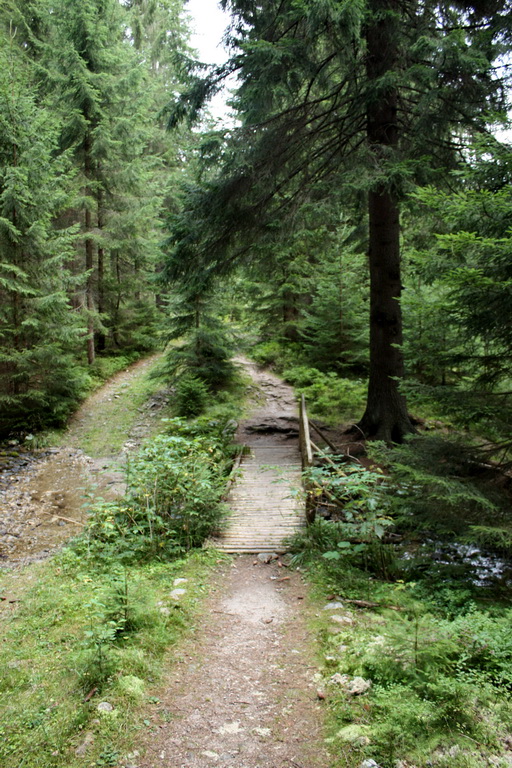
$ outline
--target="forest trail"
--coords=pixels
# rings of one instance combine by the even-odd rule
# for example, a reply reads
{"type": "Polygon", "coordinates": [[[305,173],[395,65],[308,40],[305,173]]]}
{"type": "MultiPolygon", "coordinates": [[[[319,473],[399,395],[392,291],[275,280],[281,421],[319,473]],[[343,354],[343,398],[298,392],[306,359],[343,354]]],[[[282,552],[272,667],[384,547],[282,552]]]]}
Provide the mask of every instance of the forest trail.
{"type": "Polygon", "coordinates": [[[243,554],[218,568],[209,599],[192,637],[172,661],[164,683],[154,694],[158,700],[149,716],[153,727],[138,744],[136,768],[225,768],[327,768],[331,761],[324,742],[322,706],[313,680],[317,669],[313,655],[314,644],[307,627],[310,611],[306,587],[297,571],[286,567],[277,556],[262,555],[272,547],[282,550],[282,537],[301,525],[302,517],[290,495],[290,480],[298,487],[300,480],[300,458],[297,442],[296,402],[291,387],[244,358],[237,359],[253,380],[248,418],[238,426],[237,441],[251,447],[251,457],[243,467],[244,473],[227,500],[237,508],[225,536],[213,544],[228,551],[235,547],[250,549],[256,543],[262,556],[243,554]],[[280,524],[270,531],[266,514],[270,508],[281,510],[280,524]],[[275,482],[283,470],[283,482],[275,482]],[[275,465],[262,469],[259,463],[275,465]]]}
{"type": "Polygon", "coordinates": [[[227,528],[214,543],[221,551],[232,553],[284,552],[286,548],[286,539],[303,525],[305,518],[304,505],[296,493],[301,485],[301,460],[298,442],[297,404],[292,388],[277,377],[267,371],[262,371],[252,362],[244,358],[237,358],[254,382],[251,388],[250,416],[241,423],[237,431],[236,438],[238,443],[247,447],[251,451],[242,457],[241,476],[234,485],[226,501],[231,510],[227,528]]]}
{"type": "MultiPolygon", "coordinates": [[[[162,682],[145,701],[143,716],[153,727],[138,730],[131,765],[141,768],[327,768],[331,762],[324,740],[322,703],[317,694],[314,642],[307,625],[313,609],[307,599],[307,589],[299,573],[276,556],[265,558],[244,554],[228,560],[222,556],[211,576],[210,592],[197,619],[192,636],[188,635],[178,649],[172,649],[162,682]]],[[[63,520],[66,515],[81,523],[83,488],[95,473],[100,475],[105,490],[119,488],[113,464],[121,455],[109,453],[112,436],[109,419],[115,409],[124,408],[120,401],[139,377],[145,376],[154,361],[146,359],[115,377],[84,403],[75,416],[59,449],[52,449],[17,476],[12,488],[3,492],[10,505],[21,499],[9,524],[20,526],[20,547],[9,552],[6,564],[19,565],[47,556],[80,528],[63,520]],[[101,427],[102,455],[93,459],[82,451],[101,427]]],[[[289,451],[296,451],[294,401],[291,389],[276,377],[260,371],[249,361],[242,361],[255,383],[250,387],[252,407],[249,418],[239,425],[238,439],[255,447],[273,435],[289,451]]],[[[139,417],[125,424],[123,450],[131,450],[153,429],[163,396],[158,392],[139,410],[139,417]]],[[[189,590],[189,584],[179,579],[179,588],[171,593],[177,609],[189,590]]]]}
{"type": "Polygon", "coordinates": [[[133,387],[139,387],[159,356],[151,356],[135,363],[116,375],[84,401],[70,421],[68,429],[62,438],[59,447],[27,452],[17,445],[13,457],[0,468],[0,566],[9,567],[39,560],[47,557],[81,529],[85,519],[84,500],[86,493],[107,497],[118,493],[123,487],[122,465],[128,452],[137,448],[140,443],[154,429],[167,395],[162,392],[141,396],[141,407],[133,407],[133,387]]]}
{"type": "Polygon", "coordinates": [[[317,695],[314,676],[317,669],[313,655],[313,641],[307,629],[308,608],[305,585],[297,571],[280,566],[280,560],[265,564],[252,556],[242,555],[217,572],[211,596],[192,637],[172,661],[164,683],[154,694],[158,701],[147,714],[154,728],[142,733],[137,748],[136,768],[327,768],[331,761],[324,742],[322,705],[317,695]]]}

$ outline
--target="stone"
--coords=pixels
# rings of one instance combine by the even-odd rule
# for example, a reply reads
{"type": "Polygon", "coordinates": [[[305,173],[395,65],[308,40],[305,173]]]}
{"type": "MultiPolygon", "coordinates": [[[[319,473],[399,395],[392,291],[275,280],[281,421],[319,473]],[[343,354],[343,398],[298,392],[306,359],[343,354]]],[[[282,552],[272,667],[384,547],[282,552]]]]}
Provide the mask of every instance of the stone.
{"type": "Polygon", "coordinates": [[[176,587],[182,584],[188,583],[188,579],[184,578],[175,578],[173,582],[173,586],[176,587]]]}
{"type": "Polygon", "coordinates": [[[489,765],[494,766],[497,768],[509,768],[512,764],[512,755],[508,754],[500,756],[490,756],[488,759],[489,765]]]}
{"type": "Polygon", "coordinates": [[[368,691],[371,686],[371,681],[363,679],[362,677],[356,677],[352,678],[346,674],[342,675],[340,673],[336,673],[330,677],[329,682],[332,684],[338,685],[344,689],[349,695],[360,695],[368,691]]]}
{"type": "Polygon", "coordinates": [[[164,606],[159,608],[159,612],[163,615],[168,616],[172,613],[171,612],[169,607],[164,606]]]}
{"type": "Polygon", "coordinates": [[[344,616],[336,614],[335,614],[330,617],[330,619],[334,622],[343,625],[347,625],[347,626],[351,625],[355,622],[354,621],[351,617],[344,615],[344,616]]]}
{"type": "Polygon", "coordinates": [[[380,768],[379,764],[374,760],[372,759],[367,759],[360,764],[359,768],[380,768]]]}
{"type": "Polygon", "coordinates": [[[75,750],[75,755],[79,757],[84,757],[89,749],[92,745],[94,741],[94,734],[90,733],[85,733],[85,736],[82,742],[75,750]]]}
{"type": "Polygon", "coordinates": [[[370,730],[368,726],[355,724],[351,724],[346,726],[339,731],[337,735],[340,740],[351,744],[354,746],[366,746],[371,742],[367,734],[370,730]]]}
{"type": "Polygon", "coordinates": [[[221,735],[234,734],[242,732],[244,729],[240,727],[240,721],[234,721],[236,722],[226,723],[219,728],[213,731],[221,735]]]}
{"type": "Polygon", "coordinates": [[[257,556],[257,560],[262,563],[265,564],[269,564],[273,559],[277,559],[277,555],[273,553],[259,553],[257,556]]]}
{"type": "Polygon", "coordinates": [[[186,590],[178,588],[179,589],[175,589],[170,592],[169,597],[174,600],[180,600],[181,597],[186,594],[186,590]]]}
{"type": "Polygon", "coordinates": [[[339,602],[329,602],[328,604],[324,606],[323,610],[327,611],[330,610],[337,610],[342,609],[345,607],[343,603],[339,602]]]}
{"type": "Polygon", "coordinates": [[[114,709],[113,705],[108,702],[104,701],[105,702],[100,702],[97,706],[97,710],[101,712],[112,712],[114,709]]]}
{"type": "Polygon", "coordinates": [[[355,677],[349,685],[347,689],[350,694],[355,695],[360,695],[366,692],[370,689],[371,685],[371,681],[363,679],[362,677],[355,677]]]}

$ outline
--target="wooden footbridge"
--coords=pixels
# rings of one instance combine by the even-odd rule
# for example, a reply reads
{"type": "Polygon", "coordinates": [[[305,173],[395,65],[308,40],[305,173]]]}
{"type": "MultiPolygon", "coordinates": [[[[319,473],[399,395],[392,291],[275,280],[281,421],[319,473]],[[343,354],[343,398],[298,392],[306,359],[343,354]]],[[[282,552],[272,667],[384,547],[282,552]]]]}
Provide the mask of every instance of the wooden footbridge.
{"type": "Polygon", "coordinates": [[[306,507],[301,487],[301,468],[311,462],[311,449],[305,411],[301,410],[299,417],[294,414],[254,420],[245,424],[238,438],[244,445],[239,464],[240,475],[234,482],[225,500],[231,511],[224,531],[214,543],[219,549],[228,553],[258,553],[271,552],[282,553],[286,551],[289,538],[306,524],[306,507]]]}

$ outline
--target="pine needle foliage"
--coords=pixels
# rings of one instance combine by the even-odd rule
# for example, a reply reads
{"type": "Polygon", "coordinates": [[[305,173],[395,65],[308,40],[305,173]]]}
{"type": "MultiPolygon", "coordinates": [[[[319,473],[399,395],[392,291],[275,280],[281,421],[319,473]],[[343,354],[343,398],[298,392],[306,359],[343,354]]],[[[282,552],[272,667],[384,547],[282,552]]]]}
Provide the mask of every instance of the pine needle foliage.
{"type": "Polygon", "coordinates": [[[84,391],[85,380],[74,359],[83,329],[82,321],[71,310],[69,292],[77,285],[70,272],[76,234],[76,228],[55,226],[54,221],[69,201],[73,173],[68,156],[58,154],[58,123],[47,108],[38,104],[34,91],[33,73],[12,39],[10,49],[0,48],[0,255],[0,395],[1,435],[16,429],[35,429],[52,424],[61,424],[84,391]]]}

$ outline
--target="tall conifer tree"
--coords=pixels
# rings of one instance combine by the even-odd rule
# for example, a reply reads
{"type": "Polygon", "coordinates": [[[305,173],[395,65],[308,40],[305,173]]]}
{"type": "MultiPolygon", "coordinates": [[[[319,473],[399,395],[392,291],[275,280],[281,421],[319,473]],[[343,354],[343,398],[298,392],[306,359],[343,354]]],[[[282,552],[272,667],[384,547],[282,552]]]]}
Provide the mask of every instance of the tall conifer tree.
{"type": "MultiPolygon", "coordinates": [[[[267,226],[296,208],[296,202],[319,188],[351,189],[367,195],[369,220],[368,247],[370,266],[370,374],[367,407],[360,426],[368,436],[398,441],[412,429],[399,385],[403,373],[400,298],[401,285],[399,205],[411,180],[424,181],[434,169],[453,167],[464,148],[464,132],[485,131],[489,110],[504,109],[503,86],[493,65],[510,44],[510,0],[493,0],[489,3],[428,2],[419,5],[408,0],[370,0],[360,3],[299,2],[270,0],[257,4],[244,0],[225,0],[223,5],[233,11],[232,57],[224,72],[236,70],[241,84],[235,99],[243,124],[229,139],[220,173],[202,192],[189,195],[188,209],[175,230],[176,245],[169,274],[185,273],[195,268],[225,269],[251,251],[251,240],[275,238],[275,228],[267,226]]],[[[217,85],[220,75],[216,70],[208,80],[201,80],[177,106],[173,117],[194,116],[206,97],[217,85]]]]}
{"type": "Polygon", "coordinates": [[[73,359],[82,329],[69,305],[68,292],[73,285],[69,268],[73,251],[73,231],[56,227],[54,221],[68,202],[71,188],[71,166],[68,158],[57,153],[59,125],[46,107],[38,104],[35,69],[25,46],[18,46],[18,28],[9,24],[0,42],[0,434],[21,427],[32,429],[50,423],[61,422],[81,393],[80,376],[73,359]]]}

